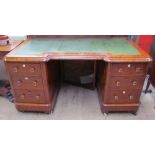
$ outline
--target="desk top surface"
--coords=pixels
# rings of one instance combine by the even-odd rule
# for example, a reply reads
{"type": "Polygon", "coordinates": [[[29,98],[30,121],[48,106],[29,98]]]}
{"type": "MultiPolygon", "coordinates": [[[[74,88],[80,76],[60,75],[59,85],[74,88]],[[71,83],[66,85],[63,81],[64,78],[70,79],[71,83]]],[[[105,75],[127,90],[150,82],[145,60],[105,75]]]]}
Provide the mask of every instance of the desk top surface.
{"type": "Polygon", "coordinates": [[[148,54],[144,51],[138,47],[132,42],[130,42],[126,39],[122,38],[108,38],[110,39],[104,38],[74,39],[60,39],[56,38],[58,39],[37,39],[27,40],[16,49],[9,53],[6,57],[6,61],[12,60],[13,61],[47,61],[50,59],[102,59],[106,61],[111,60],[119,61],[127,60],[131,59],[136,61],[136,58],[142,61],[149,61],[151,60],[148,54]]]}

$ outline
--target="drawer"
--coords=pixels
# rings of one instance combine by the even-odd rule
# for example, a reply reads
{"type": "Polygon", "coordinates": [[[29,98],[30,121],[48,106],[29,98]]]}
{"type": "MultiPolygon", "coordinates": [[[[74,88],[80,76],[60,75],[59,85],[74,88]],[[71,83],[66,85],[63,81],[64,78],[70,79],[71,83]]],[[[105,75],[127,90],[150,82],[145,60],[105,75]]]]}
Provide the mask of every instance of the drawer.
{"type": "Polygon", "coordinates": [[[24,90],[16,90],[14,91],[15,93],[15,98],[16,102],[29,103],[45,103],[45,99],[44,92],[42,91],[38,91],[24,90]]]}
{"type": "Polygon", "coordinates": [[[34,77],[36,76],[32,77],[28,77],[26,76],[24,77],[12,77],[12,82],[14,90],[15,89],[39,89],[39,90],[43,89],[43,87],[42,78],[40,77],[34,77]]]}
{"type": "Polygon", "coordinates": [[[113,77],[114,76],[122,76],[126,75],[130,76],[137,75],[144,75],[146,74],[147,64],[145,63],[113,63],[110,65],[111,71],[110,71],[113,77]]]}
{"type": "Polygon", "coordinates": [[[7,63],[7,67],[9,71],[10,74],[13,75],[20,75],[25,76],[23,75],[28,76],[40,76],[41,74],[41,68],[40,64],[30,63],[7,63]]]}
{"type": "Polygon", "coordinates": [[[123,88],[130,89],[142,89],[144,82],[145,77],[134,77],[130,76],[122,77],[124,76],[120,77],[122,76],[118,77],[111,77],[109,84],[110,82],[110,88],[115,89],[125,89],[123,88]]]}
{"type": "Polygon", "coordinates": [[[139,102],[139,100],[141,92],[140,90],[125,90],[121,89],[123,90],[111,90],[109,94],[106,98],[105,101],[110,104],[114,104],[116,103],[120,104],[135,103],[139,102]]]}

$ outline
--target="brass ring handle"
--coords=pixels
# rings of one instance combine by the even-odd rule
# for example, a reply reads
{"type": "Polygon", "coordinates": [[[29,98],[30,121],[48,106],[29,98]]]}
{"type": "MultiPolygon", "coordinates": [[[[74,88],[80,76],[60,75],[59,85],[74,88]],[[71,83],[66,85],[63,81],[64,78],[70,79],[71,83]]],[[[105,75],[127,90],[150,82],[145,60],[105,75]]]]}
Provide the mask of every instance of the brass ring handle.
{"type": "Polygon", "coordinates": [[[14,67],[13,70],[13,72],[16,72],[14,73],[18,72],[18,68],[16,67],[14,67]]]}
{"type": "Polygon", "coordinates": [[[118,71],[119,73],[123,72],[123,69],[121,68],[120,67],[118,71]]]}
{"type": "Polygon", "coordinates": [[[34,85],[36,88],[37,84],[37,81],[33,81],[32,85],[33,83],[33,87],[34,85]]]}
{"type": "Polygon", "coordinates": [[[132,99],[135,97],[131,96],[129,98],[130,100],[134,100],[132,99]]]}
{"type": "Polygon", "coordinates": [[[120,82],[118,80],[116,83],[116,86],[120,86],[120,82]]]}
{"type": "Polygon", "coordinates": [[[19,87],[22,83],[22,81],[20,80],[19,81],[18,79],[17,84],[19,87]]]}
{"type": "Polygon", "coordinates": [[[118,96],[114,96],[115,100],[118,100],[118,96]]]}
{"type": "Polygon", "coordinates": [[[34,73],[35,69],[34,67],[31,67],[30,70],[31,73],[34,73]]]}
{"type": "Polygon", "coordinates": [[[138,82],[134,81],[132,82],[133,86],[136,86],[138,84],[136,83],[138,82]]]}
{"type": "Polygon", "coordinates": [[[23,94],[21,95],[20,96],[21,99],[25,99],[25,95],[23,94]]]}

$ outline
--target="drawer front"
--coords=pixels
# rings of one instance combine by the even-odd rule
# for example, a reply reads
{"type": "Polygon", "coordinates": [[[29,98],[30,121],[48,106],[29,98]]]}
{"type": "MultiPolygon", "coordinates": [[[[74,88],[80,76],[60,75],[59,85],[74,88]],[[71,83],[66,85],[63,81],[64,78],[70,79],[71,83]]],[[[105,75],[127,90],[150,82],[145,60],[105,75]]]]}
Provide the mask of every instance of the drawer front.
{"type": "Polygon", "coordinates": [[[41,68],[40,64],[36,64],[32,63],[33,64],[29,63],[7,63],[7,66],[10,74],[13,75],[20,75],[25,76],[23,75],[28,76],[40,76],[41,74],[41,68]]]}
{"type": "Polygon", "coordinates": [[[135,103],[139,102],[139,100],[141,92],[140,90],[111,90],[109,94],[106,98],[106,102],[110,104],[116,104],[114,103],[118,104],[116,103],[120,104],[135,103]]]}
{"type": "Polygon", "coordinates": [[[144,81],[145,78],[143,77],[132,77],[128,76],[124,77],[119,76],[121,77],[111,77],[110,82],[110,88],[115,89],[125,89],[123,88],[132,89],[142,89],[144,81]]]}
{"type": "Polygon", "coordinates": [[[15,96],[16,102],[28,103],[26,102],[31,103],[45,103],[45,99],[44,92],[42,91],[37,91],[23,90],[15,90],[15,96]]]}
{"type": "Polygon", "coordinates": [[[111,66],[111,72],[112,76],[122,76],[126,75],[130,76],[135,75],[144,75],[146,74],[147,64],[143,63],[112,63],[111,66]]]}
{"type": "Polygon", "coordinates": [[[40,77],[34,77],[36,76],[32,77],[28,77],[24,76],[26,77],[14,77],[12,78],[12,82],[14,89],[37,89],[42,90],[43,88],[42,78],[40,77]]]}

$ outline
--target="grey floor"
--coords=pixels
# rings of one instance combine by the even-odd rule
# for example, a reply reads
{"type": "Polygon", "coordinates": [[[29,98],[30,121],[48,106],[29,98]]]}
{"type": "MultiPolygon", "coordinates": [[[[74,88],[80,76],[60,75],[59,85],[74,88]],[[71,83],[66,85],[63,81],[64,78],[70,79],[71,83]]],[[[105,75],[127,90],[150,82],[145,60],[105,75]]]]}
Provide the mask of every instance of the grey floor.
{"type": "MultiPolygon", "coordinates": [[[[11,103],[6,99],[2,97],[0,97],[0,117],[1,121],[2,119],[6,120],[7,119],[12,120],[10,119],[17,120],[72,120],[116,120],[146,120],[155,119],[155,89],[151,88],[154,92],[150,94],[146,94],[142,93],[141,96],[140,101],[141,99],[141,104],[138,111],[136,116],[130,113],[110,113],[106,116],[101,113],[97,94],[96,90],[94,91],[74,86],[64,84],[60,90],[54,112],[50,114],[39,113],[25,112],[21,112],[17,111],[13,103],[11,103]]],[[[0,62],[0,66],[2,66],[0,70],[0,79],[7,79],[7,77],[4,66],[2,62],[0,62]]]]}

